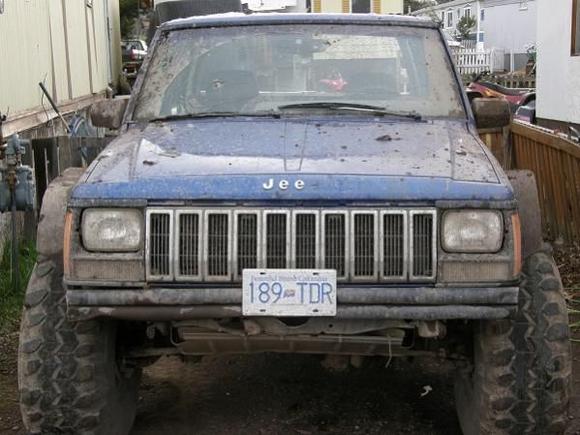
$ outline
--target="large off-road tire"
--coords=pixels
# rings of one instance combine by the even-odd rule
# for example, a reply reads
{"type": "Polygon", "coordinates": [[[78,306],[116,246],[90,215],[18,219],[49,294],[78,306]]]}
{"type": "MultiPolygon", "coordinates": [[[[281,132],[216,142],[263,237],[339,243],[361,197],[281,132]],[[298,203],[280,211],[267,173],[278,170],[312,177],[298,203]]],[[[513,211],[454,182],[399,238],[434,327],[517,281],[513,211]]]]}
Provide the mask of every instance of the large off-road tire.
{"type": "Polygon", "coordinates": [[[128,434],[135,416],[138,382],[140,373],[136,370],[121,370],[117,356],[117,328],[113,321],[103,321],[69,322],[66,318],[65,293],[62,286],[62,268],[59,259],[41,256],[33,271],[26,294],[21,325],[18,368],[18,376],[21,412],[28,434],[128,434]]]}
{"type": "Polygon", "coordinates": [[[486,434],[563,434],[567,425],[571,380],[571,353],[569,335],[568,317],[560,277],[552,256],[542,251],[529,256],[523,265],[523,280],[520,291],[518,312],[514,320],[484,321],[474,325],[473,348],[473,365],[458,373],[455,389],[456,405],[462,429],[465,435],[486,434]]]}

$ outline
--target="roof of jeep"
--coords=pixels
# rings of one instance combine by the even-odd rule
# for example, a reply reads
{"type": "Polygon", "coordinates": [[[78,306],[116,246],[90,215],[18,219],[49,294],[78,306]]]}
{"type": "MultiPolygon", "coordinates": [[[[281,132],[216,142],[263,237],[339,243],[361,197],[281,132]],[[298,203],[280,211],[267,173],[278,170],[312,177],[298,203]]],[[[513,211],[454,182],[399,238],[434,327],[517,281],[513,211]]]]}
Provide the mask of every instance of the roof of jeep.
{"type": "Polygon", "coordinates": [[[189,28],[208,27],[248,26],[255,25],[284,24],[372,24],[428,28],[437,28],[437,24],[428,18],[394,15],[360,14],[330,14],[308,13],[297,14],[285,13],[266,13],[256,14],[229,13],[215,15],[197,16],[169,21],[161,25],[161,30],[177,30],[189,28]]]}

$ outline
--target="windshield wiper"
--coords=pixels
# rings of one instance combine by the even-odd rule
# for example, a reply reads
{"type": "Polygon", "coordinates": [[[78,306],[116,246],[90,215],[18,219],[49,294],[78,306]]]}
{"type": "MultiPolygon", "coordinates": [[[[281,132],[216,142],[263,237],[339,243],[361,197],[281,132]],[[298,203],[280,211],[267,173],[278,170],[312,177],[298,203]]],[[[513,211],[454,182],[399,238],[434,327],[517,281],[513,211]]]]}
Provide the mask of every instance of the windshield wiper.
{"type": "Polygon", "coordinates": [[[280,114],[273,112],[267,112],[245,113],[229,111],[224,111],[222,112],[204,112],[192,114],[178,114],[163,116],[154,118],[147,120],[150,122],[161,122],[188,119],[210,118],[229,117],[272,117],[279,118],[280,114]]]}
{"type": "Polygon", "coordinates": [[[351,111],[366,112],[380,116],[388,116],[410,118],[419,121],[423,118],[417,112],[402,112],[390,111],[385,108],[386,107],[363,104],[343,102],[311,102],[309,103],[297,103],[278,106],[278,110],[307,109],[326,109],[336,111],[342,111],[340,110],[351,111]]]}

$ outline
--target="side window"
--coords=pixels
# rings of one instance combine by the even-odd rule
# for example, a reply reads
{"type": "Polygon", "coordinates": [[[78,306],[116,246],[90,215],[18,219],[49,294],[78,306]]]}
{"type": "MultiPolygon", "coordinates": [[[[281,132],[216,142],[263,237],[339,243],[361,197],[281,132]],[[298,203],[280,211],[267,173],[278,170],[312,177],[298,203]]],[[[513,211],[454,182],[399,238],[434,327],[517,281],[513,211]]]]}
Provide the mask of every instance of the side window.
{"type": "Polygon", "coordinates": [[[480,14],[480,21],[485,21],[485,9],[481,9],[480,14]]]}
{"type": "Polygon", "coordinates": [[[571,54],[574,56],[580,56],[580,0],[573,0],[572,21],[572,47],[571,54]]]}
{"type": "Polygon", "coordinates": [[[370,13],[371,11],[371,0],[352,0],[352,13],[370,13]]]}
{"type": "Polygon", "coordinates": [[[451,10],[447,12],[447,27],[453,27],[453,10],[452,12],[451,10]]]}

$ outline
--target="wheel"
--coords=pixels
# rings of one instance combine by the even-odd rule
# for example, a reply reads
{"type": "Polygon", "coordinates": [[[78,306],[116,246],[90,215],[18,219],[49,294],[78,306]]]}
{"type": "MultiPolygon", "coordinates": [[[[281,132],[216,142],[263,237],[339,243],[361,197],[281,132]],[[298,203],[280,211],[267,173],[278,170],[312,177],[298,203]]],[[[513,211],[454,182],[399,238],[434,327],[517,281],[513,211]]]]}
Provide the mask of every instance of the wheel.
{"type": "Polygon", "coordinates": [[[40,257],[33,271],[26,293],[21,326],[18,360],[18,377],[21,410],[24,424],[29,434],[53,434],[57,433],[84,434],[128,434],[136,412],[137,390],[140,374],[138,370],[120,370],[117,355],[117,330],[115,322],[98,320],[74,323],[66,319],[65,293],[62,287],[62,267],[54,259],[40,257]]]}
{"type": "Polygon", "coordinates": [[[567,425],[571,378],[571,355],[567,309],[563,296],[561,280],[553,258],[546,253],[540,252],[529,256],[523,267],[523,279],[520,290],[518,312],[514,319],[480,322],[474,325],[472,365],[458,373],[455,385],[455,396],[458,415],[463,432],[467,435],[486,434],[563,434],[567,425]]]}

